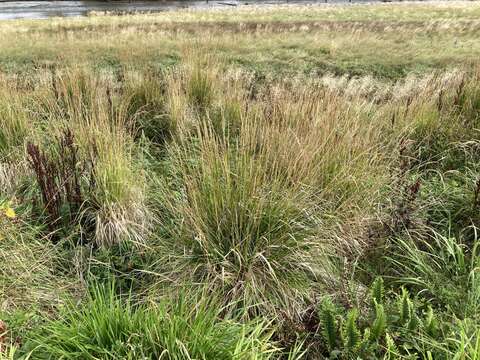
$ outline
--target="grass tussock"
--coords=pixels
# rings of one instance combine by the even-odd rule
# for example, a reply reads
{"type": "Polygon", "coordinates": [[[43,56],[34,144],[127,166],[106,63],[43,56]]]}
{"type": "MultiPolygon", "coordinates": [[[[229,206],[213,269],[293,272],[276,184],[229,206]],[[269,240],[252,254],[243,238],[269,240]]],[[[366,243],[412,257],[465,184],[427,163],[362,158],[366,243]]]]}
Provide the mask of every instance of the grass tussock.
{"type": "Polygon", "coordinates": [[[20,95],[14,96],[5,89],[3,89],[0,94],[0,116],[2,119],[2,126],[0,132],[0,159],[2,160],[11,155],[6,152],[9,151],[17,146],[22,145],[30,130],[27,115],[23,109],[20,95]]]}

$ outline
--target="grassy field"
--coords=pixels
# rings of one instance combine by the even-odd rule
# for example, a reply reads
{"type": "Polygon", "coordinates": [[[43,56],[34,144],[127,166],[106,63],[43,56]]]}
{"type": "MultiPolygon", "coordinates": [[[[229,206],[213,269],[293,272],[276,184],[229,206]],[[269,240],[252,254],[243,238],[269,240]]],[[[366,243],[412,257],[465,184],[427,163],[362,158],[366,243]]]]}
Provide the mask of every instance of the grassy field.
{"type": "Polygon", "coordinates": [[[230,9],[119,16],[96,14],[82,18],[0,22],[0,359],[203,359],[371,359],[480,360],[480,140],[480,2],[426,2],[371,5],[247,7],[230,9]]]}
{"type": "Polygon", "coordinates": [[[147,66],[159,69],[180,63],[185,58],[184,49],[196,49],[215,54],[228,64],[242,67],[248,70],[279,76],[295,74],[320,75],[327,73],[338,75],[346,74],[364,76],[371,75],[395,81],[411,73],[420,74],[430,71],[473,63],[480,55],[480,46],[477,40],[480,29],[480,6],[474,2],[458,3],[454,2],[437,5],[408,3],[376,5],[357,5],[348,7],[332,6],[285,6],[272,9],[267,7],[224,10],[166,12],[154,15],[118,16],[93,16],[87,19],[63,19],[44,21],[10,21],[0,24],[0,69],[7,72],[30,72],[45,66],[59,65],[64,66],[85,63],[101,68],[117,68],[127,66],[143,69],[147,66]]]}

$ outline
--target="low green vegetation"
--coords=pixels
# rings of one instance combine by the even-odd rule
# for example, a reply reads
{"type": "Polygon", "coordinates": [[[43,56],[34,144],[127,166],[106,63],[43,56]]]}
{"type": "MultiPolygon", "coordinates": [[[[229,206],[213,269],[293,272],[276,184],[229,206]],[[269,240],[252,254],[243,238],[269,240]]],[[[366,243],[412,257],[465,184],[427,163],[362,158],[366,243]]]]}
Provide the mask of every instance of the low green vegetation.
{"type": "Polygon", "coordinates": [[[289,359],[408,359],[475,360],[480,358],[480,134],[480,68],[477,43],[479,6],[475,3],[451,3],[265,7],[260,10],[182,11],[150,15],[112,16],[0,23],[0,271],[0,359],[289,359]]]}
{"type": "Polygon", "coordinates": [[[238,323],[233,318],[227,320],[221,305],[211,301],[181,297],[171,301],[149,302],[144,305],[135,305],[129,297],[125,299],[117,298],[114,287],[95,287],[89,293],[83,308],[79,310],[74,304],[68,305],[61,313],[62,319],[49,321],[39,333],[33,336],[30,346],[34,347],[30,355],[37,358],[90,359],[128,359],[159,358],[182,359],[188,358],[205,359],[241,359],[245,358],[270,359],[276,350],[272,345],[269,334],[262,323],[238,323]]]}

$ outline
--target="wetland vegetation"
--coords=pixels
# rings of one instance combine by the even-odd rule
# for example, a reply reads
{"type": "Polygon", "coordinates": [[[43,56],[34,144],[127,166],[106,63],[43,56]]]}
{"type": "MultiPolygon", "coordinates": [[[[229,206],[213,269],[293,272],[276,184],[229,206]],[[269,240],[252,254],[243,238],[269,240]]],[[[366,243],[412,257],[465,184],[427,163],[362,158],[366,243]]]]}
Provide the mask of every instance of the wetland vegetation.
{"type": "Polygon", "coordinates": [[[430,2],[342,6],[303,5],[179,11],[121,16],[94,15],[83,18],[3,21],[0,27],[0,359],[442,359],[475,360],[480,358],[480,139],[480,2],[430,2]]]}

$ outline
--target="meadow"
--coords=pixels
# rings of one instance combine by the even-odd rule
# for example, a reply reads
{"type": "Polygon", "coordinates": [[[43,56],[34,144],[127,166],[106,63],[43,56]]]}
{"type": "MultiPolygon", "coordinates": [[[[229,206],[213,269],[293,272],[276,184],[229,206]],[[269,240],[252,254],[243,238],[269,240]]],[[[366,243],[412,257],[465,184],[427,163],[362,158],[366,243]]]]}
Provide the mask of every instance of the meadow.
{"type": "Polygon", "coordinates": [[[352,5],[286,5],[207,10],[179,10],[153,14],[114,15],[96,13],[84,18],[0,21],[0,359],[195,359],[199,360],[262,359],[371,359],[480,360],[480,67],[480,3],[457,1],[352,5]]]}

